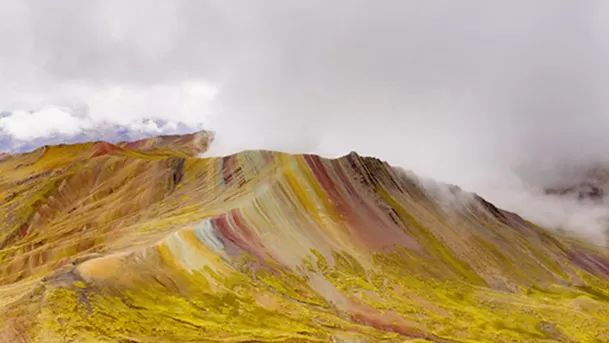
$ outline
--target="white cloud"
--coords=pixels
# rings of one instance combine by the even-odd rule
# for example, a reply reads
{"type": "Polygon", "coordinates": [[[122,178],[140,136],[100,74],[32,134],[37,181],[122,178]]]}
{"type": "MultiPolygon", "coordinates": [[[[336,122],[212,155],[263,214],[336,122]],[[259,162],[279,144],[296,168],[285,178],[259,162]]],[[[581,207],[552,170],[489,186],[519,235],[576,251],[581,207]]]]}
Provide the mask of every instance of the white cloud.
{"type": "Polygon", "coordinates": [[[181,123],[194,127],[205,124],[212,114],[212,104],[217,91],[215,87],[204,82],[193,82],[189,81],[172,84],[162,84],[142,86],[119,85],[111,86],[105,89],[97,90],[87,94],[83,98],[88,110],[88,115],[95,121],[108,121],[124,125],[128,125],[135,120],[146,118],[158,118],[181,123]]]}
{"type": "Polygon", "coordinates": [[[121,125],[133,130],[160,134],[176,130],[179,123],[194,129],[200,129],[209,121],[214,97],[217,91],[214,87],[204,82],[179,82],[181,83],[135,86],[131,85],[116,85],[106,88],[78,87],[65,87],[46,97],[51,104],[38,108],[33,106],[28,109],[9,109],[10,115],[0,119],[0,131],[17,140],[28,140],[47,137],[57,134],[66,135],[75,135],[83,131],[104,123],[121,125]],[[153,121],[145,121],[146,118],[166,120],[166,124],[160,127],[153,121]]]}
{"type": "Polygon", "coordinates": [[[0,130],[18,140],[29,140],[44,137],[48,137],[57,134],[72,135],[76,134],[84,129],[90,128],[94,123],[88,118],[80,118],[72,114],[70,109],[52,106],[48,106],[32,112],[21,110],[13,111],[10,116],[0,118],[0,130]]]}

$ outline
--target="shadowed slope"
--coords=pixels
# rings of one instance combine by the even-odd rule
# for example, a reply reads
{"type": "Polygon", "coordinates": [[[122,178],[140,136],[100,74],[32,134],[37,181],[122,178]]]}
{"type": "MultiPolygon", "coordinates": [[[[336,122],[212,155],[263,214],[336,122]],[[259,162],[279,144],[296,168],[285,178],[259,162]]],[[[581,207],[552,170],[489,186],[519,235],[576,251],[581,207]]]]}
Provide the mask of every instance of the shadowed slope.
{"type": "Polygon", "coordinates": [[[331,160],[312,155],[292,155],[267,151],[249,151],[222,158],[193,158],[206,147],[210,137],[203,134],[112,145],[103,143],[43,148],[28,154],[12,156],[0,162],[0,197],[5,197],[0,213],[7,213],[0,224],[0,319],[0,341],[78,342],[261,341],[321,342],[406,341],[417,339],[435,342],[603,342],[609,340],[609,258],[607,250],[550,234],[514,214],[502,211],[479,197],[454,187],[426,181],[378,160],[353,154],[331,160]]]}

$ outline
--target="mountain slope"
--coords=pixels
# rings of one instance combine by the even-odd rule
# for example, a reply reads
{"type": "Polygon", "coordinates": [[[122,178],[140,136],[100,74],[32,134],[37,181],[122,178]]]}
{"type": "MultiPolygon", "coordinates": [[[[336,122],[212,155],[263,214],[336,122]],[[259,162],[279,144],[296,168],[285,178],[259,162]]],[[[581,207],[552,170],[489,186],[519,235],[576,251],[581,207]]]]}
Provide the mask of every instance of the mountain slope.
{"type": "Polygon", "coordinates": [[[352,154],[336,159],[262,151],[248,151],[222,158],[195,158],[212,140],[204,133],[112,145],[104,142],[42,148],[27,154],[12,155],[0,161],[0,213],[4,213],[0,225],[0,342],[149,342],[202,341],[367,342],[378,341],[485,342],[603,342],[609,340],[609,253],[604,249],[555,235],[456,187],[428,182],[376,159],[352,154]]]}

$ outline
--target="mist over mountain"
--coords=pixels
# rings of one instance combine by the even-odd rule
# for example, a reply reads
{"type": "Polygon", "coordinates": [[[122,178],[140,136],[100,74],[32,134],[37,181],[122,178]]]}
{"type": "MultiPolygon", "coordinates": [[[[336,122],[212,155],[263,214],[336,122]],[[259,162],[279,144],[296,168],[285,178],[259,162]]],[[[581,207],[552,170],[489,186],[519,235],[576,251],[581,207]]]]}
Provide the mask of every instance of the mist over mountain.
{"type": "Polygon", "coordinates": [[[492,343],[609,342],[609,2],[565,0],[508,1],[468,0],[293,0],[289,1],[163,0],[0,0],[0,285],[0,343],[97,342],[379,342],[492,343]]]}
{"type": "MultiPolygon", "coordinates": [[[[223,1],[135,1],[127,5],[121,1],[61,1],[52,5],[41,1],[1,2],[0,39],[11,51],[0,56],[0,111],[36,112],[47,107],[65,107],[76,113],[83,108],[92,119],[124,126],[151,117],[216,131],[217,143],[208,155],[224,155],[248,149],[267,149],[294,152],[312,152],[333,158],[353,150],[385,159],[403,168],[480,193],[494,202],[550,227],[564,227],[587,236],[604,228],[609,209],[599,219],[600,207],[547,195],[544,179],[555,179],[557,171],[606,161],[609,142],[608,59],[609,6],[601,1],[515,1],[498,4],[480,0],[450,1],[332,1],[249,2],[239,6],[223,1]]],[[[38,122],[49,128],[66,115],[47,112],[25,126],[11,127],[22,138],[39,135],[38,122]]],[[[75,136],[77,126],[63,125],[57,136],[75,136]]]]}
{"type": "Polygon", "coordinates": [[[95,120],[85,115],[78,115],[65,108],[46,108],[41,110],[29,112],[21,111],[15,113],[7,112],[0,113],[0,152],[15,153],[30,151],[45,145],[67,144],[100,141],[115,142],[130,141],[162,135],[183,134],[197,131],[201,129],[200,125],[191,126],[181,122],[175,122],[162,119],[144,118],[138,118],[124,124],[119,124],[108,121],[95,120]]]}

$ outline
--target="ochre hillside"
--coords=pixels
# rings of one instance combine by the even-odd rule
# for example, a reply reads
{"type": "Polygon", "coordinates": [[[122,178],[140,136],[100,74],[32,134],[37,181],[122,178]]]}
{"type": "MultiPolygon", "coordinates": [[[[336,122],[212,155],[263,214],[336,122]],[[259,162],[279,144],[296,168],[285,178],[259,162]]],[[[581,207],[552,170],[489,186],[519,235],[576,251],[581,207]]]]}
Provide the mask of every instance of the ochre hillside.
{"type": "Polygon", "coordinates": [[[166,137],[114,145],[105,142],[44,147],[25,154],[0,156],[0,342],[578,342],[609,342],[609,254],[606,249],[555,235],[458,188],[424,181],[377,159],[352,154],[336,159],[251,150],[222,158],[196,158],[211,142],[211,135],[203,132],[191,135],[166,137]]]}

